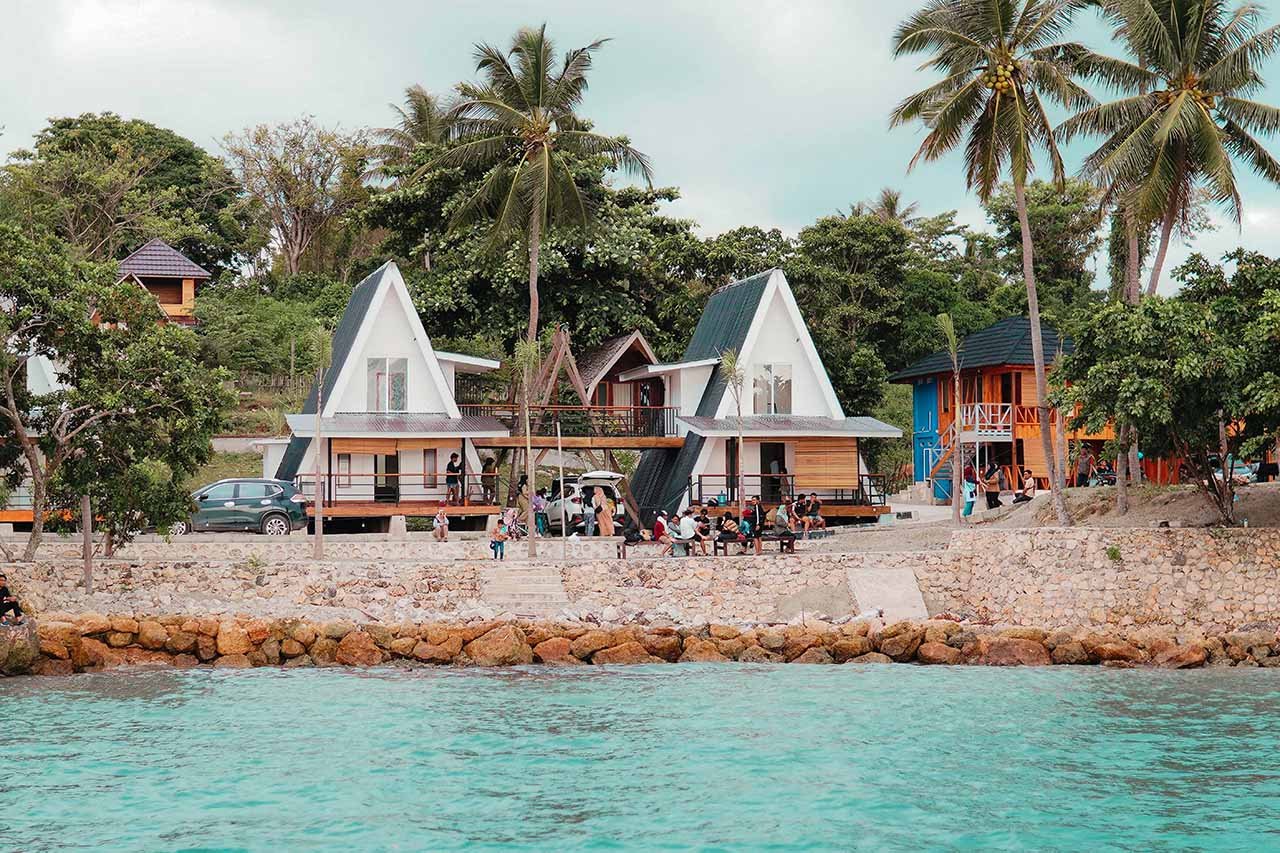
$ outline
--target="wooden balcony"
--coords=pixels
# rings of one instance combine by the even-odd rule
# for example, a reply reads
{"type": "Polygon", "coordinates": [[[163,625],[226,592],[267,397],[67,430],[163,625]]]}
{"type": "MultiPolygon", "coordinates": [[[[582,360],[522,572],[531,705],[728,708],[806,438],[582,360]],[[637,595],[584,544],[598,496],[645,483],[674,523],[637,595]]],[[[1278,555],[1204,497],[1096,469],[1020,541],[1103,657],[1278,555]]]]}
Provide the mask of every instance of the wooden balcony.
{"type": "MultiPolygon", "coordinates": [[[[530,435],[535,448],[556,447],[557,437],[564,448],[630,448],[679,447],[683,441],[677,430],[676,417],[678,408],[661,406],[581,406],[550,405],[530,407],[530,435]]],[[[486,416],[496,418],[512,431],[512,437],[497,439],[476,439],[477,447],[512,447],[524,445],[520,406],[508,404],[463,404],[459,406],[462,416],[486,416]]]]}

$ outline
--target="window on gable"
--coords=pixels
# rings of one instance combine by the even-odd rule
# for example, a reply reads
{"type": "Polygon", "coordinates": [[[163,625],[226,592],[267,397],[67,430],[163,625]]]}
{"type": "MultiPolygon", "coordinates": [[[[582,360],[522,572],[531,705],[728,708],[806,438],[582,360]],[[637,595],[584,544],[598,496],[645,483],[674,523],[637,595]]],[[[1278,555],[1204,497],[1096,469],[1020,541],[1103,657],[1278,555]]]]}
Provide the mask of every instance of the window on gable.
{"type": "Polygon", "coordinates": [[[367,362],[367,412],[402,412],[407,410],[407,358],[369,358],[367,362]]]}
{"type": "Polygon", "coordinates": [[[779,363],[757,364],[754,372],[752,389],[753,395],[753,413],[758,414],[792,414],[792,365],[779,363]]]}

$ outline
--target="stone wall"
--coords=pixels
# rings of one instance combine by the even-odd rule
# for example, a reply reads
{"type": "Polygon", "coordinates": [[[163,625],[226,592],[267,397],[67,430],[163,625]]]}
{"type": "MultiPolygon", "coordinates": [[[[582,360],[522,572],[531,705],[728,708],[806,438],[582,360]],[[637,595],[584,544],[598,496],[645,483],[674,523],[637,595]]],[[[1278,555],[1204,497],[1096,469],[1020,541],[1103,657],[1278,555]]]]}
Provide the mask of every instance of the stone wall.
{"type": "MultiPolygon", "coordinates": [[[[112,558],[127,561],[207,561],[226,562],[243,561],[264,564],[295,564],[311,560],[314,540],[301,534],[284,537],[218,534],[177,537],[167,540],[149,536],[130,543],[118,550],[112,558]]],[[[491,557],[488,538],[482,535],[466,539],[456,537],[445,543],[437,542],[427,534],[412,534],[408,539],[394,540],[382,534],[367,535],[331,535],[325,537],[325,556],[327,561],[425,561],[484,560],[491,557]]],[[[578,560],[616,557],[617,539],[585,538],[567,540],[551,539],[539,541],[540,555],[578,560]]],[[[49,537],[41,545],[37,559],[44,561],[79,560],[82,552],[79,539],[72,537],[49,537]]],[[[526,544],[509,542],[506,551],[508,560],[522,560],[526,552],[526,544]]]]}
{"type": "MultiPolygon", "coordinates": [[[[1001,623],[1045,626],[1166,624],[1176,626],[1231,626],[1254,621],[1280,622],[1280,529],[1132,528],[1047,528],[1031,530],[969,530],[955,533],[948,550],[927,555],[892,555],[912,562],[930,613],[949,611],[976,615],[1001,623]]],[[[869,559],[883,563],[890,555],[862,555],[850,564],[869,559]]]]}

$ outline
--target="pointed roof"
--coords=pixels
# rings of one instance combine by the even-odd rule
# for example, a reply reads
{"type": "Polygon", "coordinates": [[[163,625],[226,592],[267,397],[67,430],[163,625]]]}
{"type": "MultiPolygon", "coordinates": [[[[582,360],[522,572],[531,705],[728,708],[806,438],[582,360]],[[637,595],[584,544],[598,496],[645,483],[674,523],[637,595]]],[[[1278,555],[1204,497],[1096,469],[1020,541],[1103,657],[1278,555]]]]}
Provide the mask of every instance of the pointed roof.
{"type": "MultiPolygon", "coordinates": [[[[324,374],[324,400],[332,399],[332,394],[342,367],[350,356],[354,343],[376,294],[383,275],[392,263],[388,262],[361,281],[354,289],[342,316],[332,335],[330,368],[324,374]]],[[[311,439],[294,435],[291,439],[276,473],[276,479],[292,480],[297,473],[311,439]]],[[[312,387],[303,405],[302,414],[315,415],[317,410],[318,392],[317,385],[313,382],[312,387]]]]}
{"type": "Polygon", "coordinates": [[[118,263],[118,274],[122,279],[130,275],[141,277],[153,277],[207,280],[211,278],[211,274],[170,246],[159,238],[153,238],[123,260],[118,263]]]}
{"type": "MultiPolygon", "coordinates": [[[[1034,364],[1031,342],[1031,327],[1029,318],[1019,316],[1004,319],[990,326],[966,336],[959,343],[960,365],[962,370],[1004,365],[1030,366],[1034,364]]],[[[915,378],[952,372],[951,356],[947,350],[938,350],[889,377],[892,382],[904,382],[915,378]]],[[[1064,354],[1072,352],[1073,346],[1070,337],[1060,336],[1056,330],[1042,323],[1041,330],[1043,349],[1047,363],[1054,361],[1060,345],[1064,354]]]]}
{"type": "MultiPolygon", "coordinates": [[[[725,350],[741,351],[771,277],[776,269],[771,269],[723,286],[714,291],[709,298],[681,361],[688,362],[720,357],[725,350]]],[[[715,417],[727,385],[718,364],[712,371],[699,404],[696,414],[703,417],[715,417]]]]}
{"type": "Polygon", "coordinates": [[[637,330],[627,334],[608,339],[599,346],[587,352],[576,360],[580,375],[589,394],[593,393],[599,382],[605,378],[617,363],[634,345],[638,345],[650,365],[658,361],[653,349],[640,331],[637,330]]]}

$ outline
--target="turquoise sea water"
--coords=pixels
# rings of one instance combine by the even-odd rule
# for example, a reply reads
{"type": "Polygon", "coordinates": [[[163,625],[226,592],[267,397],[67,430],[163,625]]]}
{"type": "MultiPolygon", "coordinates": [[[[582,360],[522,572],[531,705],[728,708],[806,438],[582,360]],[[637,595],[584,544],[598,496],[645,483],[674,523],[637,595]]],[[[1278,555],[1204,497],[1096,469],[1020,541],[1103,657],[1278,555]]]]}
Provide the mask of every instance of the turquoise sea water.
{"type": "Polygon", "coordinates": [[[159,671],[0,681],[0,736],[5,743],[0,781],[0,850],[548,850],[1145,849],[1260,850],[1280,847],[1280,675],[1270,670],[1167,672],[1058,667],[1046,669],[683,665],[490,672],[467,670],[159,671]]]}

